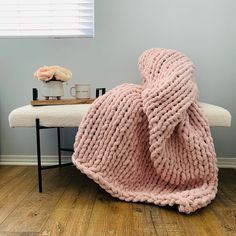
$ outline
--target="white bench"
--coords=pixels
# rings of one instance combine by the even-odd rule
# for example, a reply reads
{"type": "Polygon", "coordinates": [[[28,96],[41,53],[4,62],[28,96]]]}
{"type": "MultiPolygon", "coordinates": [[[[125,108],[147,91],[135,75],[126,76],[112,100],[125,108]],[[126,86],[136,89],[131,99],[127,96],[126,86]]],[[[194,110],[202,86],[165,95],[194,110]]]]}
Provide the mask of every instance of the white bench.
{"type": "MultiPolygon", "coordinates": [[[[42,170],[46,169],[71,165],[72,163],[61,164],[61,151],[74,151],[71,149],[63,148],[61,147],[60,132],[60,128],[65,127],[78,127],[83,117],[87,112],[91,105],[89,104],[80,104],[78,105],[68,105],[46,106],[32,107],[34,106],[29,105],[18,108],[12,111],[9,115],[9,123],[10,127],[36,127],[37,158],[38,160],[38,174],[39,192],[42,192],[42,170]],[[58,148],[58,165],[48,166],[42,166],[41,163],[40,131],[42,129],[46,129],[49,128],[57,128],[58,148]]],[[[231,116],[230,112],[225,109],[221,107],[205,103],[199,103],[209,122],[209,126],[215,126],[230,127],[231,123],[231,116]]]]}
{"type": "MultiPolygon", "coordinates": [[[[40,118],[40,125],[46,127],[78,127],[83,117],[87,112],[91,105],[92,104],[80,104],[78,105],[67,105],[47,106],[43,106],[35,107],[28,105],[18,108],[12,111],[9,116],[9,121],[10,127],[35,127],[36,123],[35,122],[36,118],[40,118]]],[[[209,126],[218,126],[229,127],[231,124],[231,116],[230,112],[225,109],[221,107],[205,103],[200,103],[200,107],[201,106],[209,122],[209,126]]]]}

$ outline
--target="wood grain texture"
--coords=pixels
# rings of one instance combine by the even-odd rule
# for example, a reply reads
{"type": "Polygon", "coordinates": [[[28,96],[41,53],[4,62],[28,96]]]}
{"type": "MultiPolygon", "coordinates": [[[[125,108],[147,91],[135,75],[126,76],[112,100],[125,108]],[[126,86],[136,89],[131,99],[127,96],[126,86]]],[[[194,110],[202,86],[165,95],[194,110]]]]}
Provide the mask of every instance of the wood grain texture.
{"type": "Polygon", "coordinates": [[[67,167],[62,169],[46,170],[43,173],[44,187],[44,194],[37,193],[37,177],[36,167],[16,167],[12,166],[0,167],[0,236],[17,235],[53,235],[85,235],[90,236],[97,235],[105,236],[109,235],[122,236],[147,236],[151,235],[170,236],[180,236],[184,235],[199,236],[211,235],[216,236],[232,236],[236,235],[236,170],[230,169],[221,169],[219,173],[219,190],[216,199],[206,208],[200,210],[193,214],[187,215],[178,212],[176,207],[158,207],[151,204],[137,203],[129,203],[121,201],[112,197],[91,180],[81,173],[74,167],[67,167]]]}
{"type": "MultiPolygon", "coordinates": [[[[12,172],[12,174],[5,173],[4,177],[6,174],[6,181],[1,184],[0,187],[0,226],[1,228],[2,223],[11,212],[17,207],[20,202],[21,204],[23,200],[28,194],[36,185],[36,179],[35,168],[29,167],[25,167],[17,168],[19,169],[13,167],[13,168],[15,172],[15,177],[12,172]],[[8,176],[12,176],[11,180],[8,176]],[[21,172],[18,172],[20,168],[21,172]]],[[[0,180],[5,179],[1,177],[0,180]]],[[[1,175],[2,176],[2,171],[1,173],[0,171],[1,175]]]]}
{"type": "Polygon", "coordinates": [[[5,177],[4,178],[0,178],[0,188],[5,184],[6,184],[10,181],[11,181],[15,178],[16,178],[20,175],[24,174],[25,173],[25,169],[21,167],[17,166],[1,166],[0,164],[0,174],[5,177]]]}
{"type": "Polygon", "coordinates": [[[47,222],[43,227],[41,231],[41,235],[86,235],[90,219],[90,216],[93,210],[94,205],[96,198],[97,189],[98,189],[97,185],[90,180],[84,175],[74,168],[71,170],[73,177],[72,177],[70,185],[67,186],[61,198],[58,202],[54,210],[50,216],[47,222]]]}
{"type": "MultiPolygon", "coordinates": [[[[36,182],[33,189],[31,188],[28,193],[21,202],[21,204],[18,204],[8,217],[0,225],[0,231],[27,232],[39,232],[44,224],[60,198],[62,194],[65,190],[65,187],[68,183],[70,179],[70,173],[65,174],[65,169],[57,170],[59,169],[54,169],[49,171],[45,171],[44,174],[47,173],[47,184],[44,185],[44,193],[39,195],[38,190],[36,182]],[[58,175],[60,171],[60,176],[58,175]]],[[[24,188],[19,188],[18,193],[25,191],[24,188]]],[[[31,176],[28,176],[28,180],[32,182],[31,176]]]]}
{"type": "Polygon", "coordinates": [[[62,99],[58,100],[54,99],[51,99],[47,100],[33,100],[31,101],[31,105],[36,106],[42,106],[59,105],[66,105],[83,104],[92,104],[95,99],[62,99]]]}

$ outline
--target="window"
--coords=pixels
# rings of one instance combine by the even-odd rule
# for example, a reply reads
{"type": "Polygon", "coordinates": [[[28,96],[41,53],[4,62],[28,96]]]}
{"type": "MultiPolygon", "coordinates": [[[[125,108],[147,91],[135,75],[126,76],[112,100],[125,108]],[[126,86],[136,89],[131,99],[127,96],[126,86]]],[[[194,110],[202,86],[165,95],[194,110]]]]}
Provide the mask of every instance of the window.
{"type": "Polygon", "coordinates": [[[0,0],[0,37],[92,37],[94,34],[94,0],[0,0]]]}

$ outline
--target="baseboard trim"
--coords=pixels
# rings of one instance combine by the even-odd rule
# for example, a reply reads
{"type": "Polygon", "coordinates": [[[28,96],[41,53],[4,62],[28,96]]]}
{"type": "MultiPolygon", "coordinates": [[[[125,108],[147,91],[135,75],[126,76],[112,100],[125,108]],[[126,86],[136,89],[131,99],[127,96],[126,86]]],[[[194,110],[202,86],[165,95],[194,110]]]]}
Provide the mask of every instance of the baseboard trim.
{"type": "MultiPolygon", "coordinates": [[[[0,158],[0,165],[26,165],[33,166],[37,165],[37,156],[35,155],[1,155],[0,158]]],[[[58,156],[54,155],[43,155],[41,161],[42,159],[42,165],[53,165],[58,164],[58,156]]],[[[62,159],[62,163],[72,162],[71,161],[71,156],[64,156],[63,154],[62,159]]]]}
{"type": "Polygon", "coordinates": [[[218,167],[221,168],[235,168],[236,170],[236,157],[226,158],[228,157],[219,157],[217,158],[218,162],[218,167]]]}
{"type": "MultiPolygon", "coordinates": [[[[31,166],[37,165],[37,159],[36,155],[1,155],[0,158],[0,165],[33,165],[31,166]]],[[[236,170],[236,158],[219,157],[217,158],[218,162],[218,167],[221,168],[235,168],[236,170]]],[[[42,156],[42,164],[45,165],[53,165],[58,163],[58,157],[55,155],[46,155],[42,156]]],[[[64,163],[71,162],[71,156],[67,156],[69,155],[65,156],[62,156],[62,162],[64,163]]]]}

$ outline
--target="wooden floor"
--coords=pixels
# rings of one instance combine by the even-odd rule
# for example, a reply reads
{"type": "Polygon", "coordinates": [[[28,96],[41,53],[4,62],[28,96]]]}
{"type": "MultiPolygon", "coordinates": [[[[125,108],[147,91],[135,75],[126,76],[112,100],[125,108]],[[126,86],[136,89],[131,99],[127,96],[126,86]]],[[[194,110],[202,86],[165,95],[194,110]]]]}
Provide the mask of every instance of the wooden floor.
{"type": "Polygon", "coordinates": [[[162,208],[150,204],[126,203],[113,198],[92,181],[73,167],[67,167],[60,169],[45,170],[43,175],[44,189],[42,194],[38,193],[37,186],[37,177],[36,167],[0,166],[0,235],[53,235],[89,236],[98,235],[105,236],[115,235],[119,236],[160,235],[160,236],[171,235],[175,236],[182,235],[198,236],[211,235],[215,236],[232,235],[236,235],[236,170],[230,169],[221,169],[219,173],[219,189],[217,197],[208,207],[189,215],[181,214],[174,208],[166,207],[162,208]]]}

